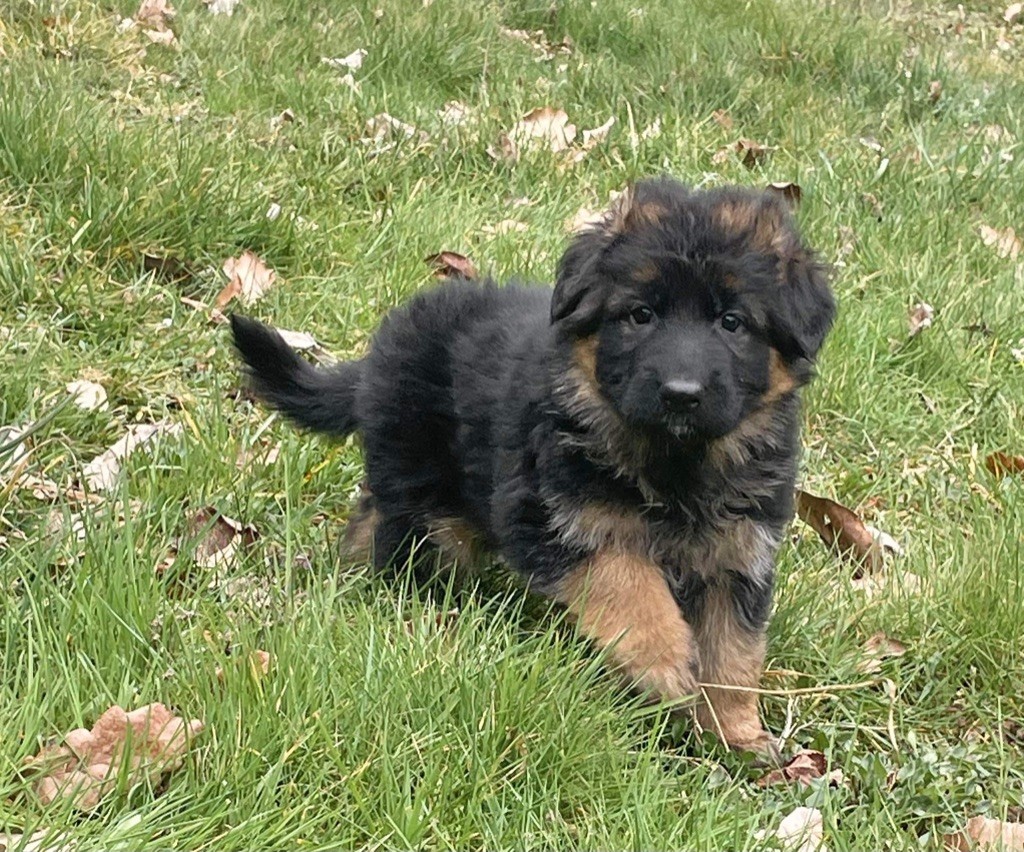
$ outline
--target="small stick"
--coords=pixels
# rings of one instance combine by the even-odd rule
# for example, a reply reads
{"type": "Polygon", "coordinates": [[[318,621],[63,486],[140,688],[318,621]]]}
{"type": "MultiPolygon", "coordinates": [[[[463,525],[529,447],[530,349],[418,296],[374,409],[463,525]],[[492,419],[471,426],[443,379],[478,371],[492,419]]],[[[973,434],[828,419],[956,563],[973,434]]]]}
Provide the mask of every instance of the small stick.
{"type": "Polygon", "coordinates": [[[787,689],[770,689],[712,683],[699,683],[698,686],[703,690],[710,688],[730,691],[745,692],[775,696],[784,696],[823,694],[831,692],[856,690],[878,685],[878,680],[869,680],[861,682],[848,684],[839,684],[824,686],[787,689]]]}

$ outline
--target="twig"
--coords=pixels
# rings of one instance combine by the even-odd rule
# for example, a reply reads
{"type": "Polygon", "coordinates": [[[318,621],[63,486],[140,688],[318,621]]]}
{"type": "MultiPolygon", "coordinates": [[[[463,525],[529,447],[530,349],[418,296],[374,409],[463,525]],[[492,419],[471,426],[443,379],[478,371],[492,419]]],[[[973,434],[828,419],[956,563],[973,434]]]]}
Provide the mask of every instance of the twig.
{"type": "Polygon", "coordinates": [[[879,681],[875,680],[868,680],[860,682],[847,684],[839,684],[816,687],[810,687],[787,689],[772,689],[712,683],[699,683],[702,692],[707,689],[752,693],[775,696],[785,696],[820,694],[826,694],[832,692],[858,690],[878,685],[879,681]]]}

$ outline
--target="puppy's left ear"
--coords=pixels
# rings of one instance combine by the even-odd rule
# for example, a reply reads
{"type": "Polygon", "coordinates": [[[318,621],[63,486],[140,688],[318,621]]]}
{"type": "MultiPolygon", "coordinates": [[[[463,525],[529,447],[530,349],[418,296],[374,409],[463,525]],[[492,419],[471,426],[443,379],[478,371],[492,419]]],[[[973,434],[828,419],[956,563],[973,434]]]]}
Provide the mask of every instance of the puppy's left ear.
{"type": "Polygon", "coordinates": [[[763,295],[772,343],[789,362],[801,359],[813,362],[834,319],[836,306],[829,284],[828,269],[802,241],[795,222],[785,202],[769,192],[752,192],[745,190],[723,190],[713,208],[713,217],[726,240],[741,252],[750,251],[769,259],[776,270],[777,284],[763,295]]]}

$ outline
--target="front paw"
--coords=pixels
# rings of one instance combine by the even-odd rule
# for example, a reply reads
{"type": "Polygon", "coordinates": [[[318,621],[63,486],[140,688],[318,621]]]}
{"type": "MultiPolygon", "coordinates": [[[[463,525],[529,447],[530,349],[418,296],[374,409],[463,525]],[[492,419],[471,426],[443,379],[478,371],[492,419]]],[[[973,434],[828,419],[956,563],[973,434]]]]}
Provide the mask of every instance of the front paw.
{"type": "Polygon", "coordinates": [[[755,765],[775,768],[782,766],[783,762],[780,741],[765,730],[761,730],[757,735],[751,738],[735,739],[729,739],[726,744],[733,750],[751,753],[755,758],[755,765]]]}

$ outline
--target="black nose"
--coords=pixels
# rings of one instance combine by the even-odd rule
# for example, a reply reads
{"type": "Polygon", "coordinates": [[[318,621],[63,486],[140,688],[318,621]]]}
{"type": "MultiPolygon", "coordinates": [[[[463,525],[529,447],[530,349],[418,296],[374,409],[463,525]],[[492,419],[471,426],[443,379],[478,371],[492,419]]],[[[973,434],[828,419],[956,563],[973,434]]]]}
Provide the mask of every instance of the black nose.
{"type": "Polygon", "coordinates": [[[671,412],[683,412],[693,410],[699,406],[703,387],[699,382],[685,379],[676,379],[665,382],[661,387],[660,394],[664,404],[671,412]]]}

